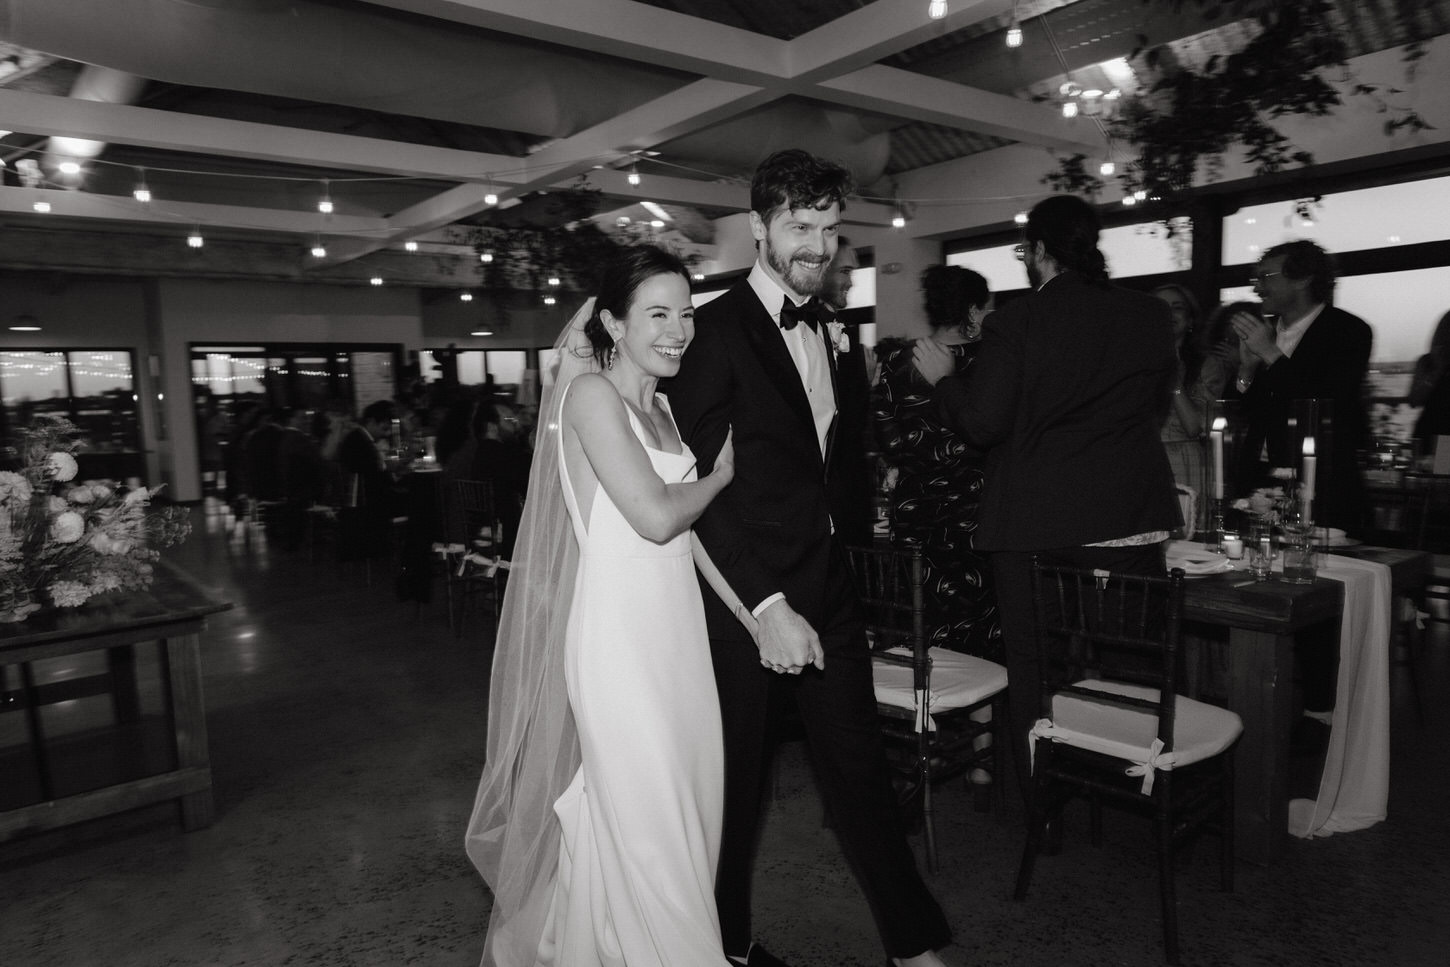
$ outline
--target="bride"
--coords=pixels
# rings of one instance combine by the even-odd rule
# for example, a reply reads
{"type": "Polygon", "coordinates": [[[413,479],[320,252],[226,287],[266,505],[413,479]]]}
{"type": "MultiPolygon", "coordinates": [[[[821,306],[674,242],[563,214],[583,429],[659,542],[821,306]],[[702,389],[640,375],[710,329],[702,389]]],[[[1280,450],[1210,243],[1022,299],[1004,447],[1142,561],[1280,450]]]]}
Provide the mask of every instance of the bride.
{"type": "Polygon", "coordinates": [[[543,403],[529,490],[498,634],[489,698],[487,758],[467,836],[467,851],[495,894],[483,958],[484,967],[670,967],[725,964],[713,892],[723,811],[723,758],[721,728],[696,565],[727,603],[739,604],[690,534],[690,525],[734,476],[730,441],[706,474],[683,443],[657,381],[675,375],[694,332],[687,268],[675,256],[652,246],[625,248],[604,273],[597,297],[578,312],[559,339],[559,372],[543,403]]]}

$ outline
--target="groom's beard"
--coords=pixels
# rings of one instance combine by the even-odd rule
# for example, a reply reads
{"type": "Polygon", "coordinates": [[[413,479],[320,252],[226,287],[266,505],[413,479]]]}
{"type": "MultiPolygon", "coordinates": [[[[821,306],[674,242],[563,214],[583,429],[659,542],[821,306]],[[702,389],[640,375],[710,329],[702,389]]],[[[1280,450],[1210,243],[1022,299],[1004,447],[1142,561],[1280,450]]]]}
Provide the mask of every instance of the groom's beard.
{"type": "Polygon", "coordinates": [[[768,238],[763,243],[767,263],[797,296],[818,296],[824,288],[831,259],[827,256],[801,252],[796,253],[788,258],[784,257],[772,246],[768,238]]]}

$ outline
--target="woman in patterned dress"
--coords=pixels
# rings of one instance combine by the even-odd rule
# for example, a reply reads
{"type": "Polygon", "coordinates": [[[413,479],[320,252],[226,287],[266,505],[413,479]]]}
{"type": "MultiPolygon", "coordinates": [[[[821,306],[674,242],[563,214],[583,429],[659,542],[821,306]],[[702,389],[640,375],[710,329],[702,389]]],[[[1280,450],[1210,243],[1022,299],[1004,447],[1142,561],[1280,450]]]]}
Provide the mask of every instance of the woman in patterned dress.
{"type": "MultiPolygon", "coordinates": [[[[1000,628],[987,558],[973,547],[983,478],[983,455],[941,424],[931,399],[932,387],[919,377],[911,359],[915,340],[885,339],[876,347],[882,370],[873,392],[873,414],[881,455],[898,476],[890,498],[891,542],[898,544],[913,542],[923,547],[928,631],[932,644],[995,660],[1001,657],[1000,628]]],[[[965,268],[940,265],[927,268],[921,277],[926,313],[932,328],[931,339],[951,349],[959,373],[969,367],[976,353],[982,321],[992,308],[992,296],[983,276],[965,268]]]]}

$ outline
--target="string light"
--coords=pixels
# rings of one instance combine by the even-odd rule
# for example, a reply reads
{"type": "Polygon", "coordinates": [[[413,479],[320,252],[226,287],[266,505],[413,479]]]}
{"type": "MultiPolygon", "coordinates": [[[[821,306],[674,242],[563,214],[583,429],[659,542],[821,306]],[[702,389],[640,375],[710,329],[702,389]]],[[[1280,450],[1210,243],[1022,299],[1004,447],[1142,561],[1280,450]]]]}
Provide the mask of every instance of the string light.
{"type": "Polygon", "coordinates": [[[459,296],[460,300],[464,302],[470,302],[473,300],[473,296],[471,292],[464,291],[459,296]]]}
{"type": "Polygon", "coordinates": [[[945,17],[947,12],[948,6],[946,0],[930,0],[928,7],[928,18],[935,20],[939,20],[945,17]]]}
{"type": "Polygon", "coordinates": [[[198,249],[204,247],[204,238],[200,231],[199,226],[196,226],[188,236],[186,241],[189,248],[198,249]]]}
{"type": "Polygon", "coordinates": [[[371,286],[378,287],[383,285],[385,280],[380,276],[372,276],[369,281],[371,286]]]}
{"type": "Polygon", "coordinates": [[[52,209],[51,203],[44,200],[36,200],[32,206],[33,210],[38,213],[50,213],[52,209]]]}
{"type": "Polygon", "coordinates": [[[138,181],[132,192],[133,198],[140,203],[149,203],[152,199],[152,194],[147,184],[145,177],[145,168],[137,168],[137,173],[138,181]]]}
{"type": "Polygon", "coordinates": [[[542,299],[544,304],[550,306],[555,305],[557,300],[554,296],[546,296],[542,299]]]}
{"type": "Polygon", "coordinates": [[[1102,162],[1099,169],[1101,175],[1108,177],[1113,176],[1116,171],[1116,166],[1114,161],[1109,158],[1102,162]]]}
{"type": "Polygon", "coordinates": [[[1027,224],[1029,217],[1027,211],[1018,211],[1014,216],[1014,223],[1019,226],[1024,226],[1027,224]]]}
{"type": "Polygon", "coordinates": [[[1016,49],[1021,47],[1023,43],[1023,34],[1018,16],[1016,0],[1014,0],[1010,25],[1005,37],[1006,46],[1011,49],[1016,49]]]}
{"type": "Polygon", "coordinates": [[[1123,197],[1122,201],[1123,207],[1132,207],[1136,204],[1137,200],[1135,196],[1130,194],[1123,197]]]}
{"type": "Polygon", "coordinates": [[[898,209],[893,216],[891,223],[892,228],[900,230],[905,228],[907,221],[904,213],[898,209]]]}
{"type": "Polygon", "coordinates": [[[321,259],[326,257],[327,251],[321,240],[320,235],[315,238],[314,243],[310,250],[312,257],[321,259]]]}
{"type": "Polygon", "coordinates": [[[562,280],[557,276],[550,276],[547,280],[547,284],[552,287],[556,287],[560,285],[562,280]]]}
{"type": "Polygon", "coordinates": [[[80,174],[81,170],[81,165],[77,162],[73,160],[62,161],[58,166],[58,171],[62,174],[72,176],[80,174]]]}
{"type": "Polygon", "coordinates": [[[628,184],[633,187],[638,187],[641,183],[641,178],[637,170],[637,166],[633,163],[627,178],[628,184]]]}
{"type": "Polygon", "coordinates": [[[319,201],[317,207],[320,213],[329,215],[334,212],[334,204],[330,196],[330,189],[328,180],[324,179],[322,183],[323,185],[323,196],[319,201]]]}
{"type": "Polygon", "coordinates": [[[417,240],[409,240],[405,242],[403,247],[406,252],[416,252],[419,246],[417,240]]]}
{"type": "Polygon", "coordinates": [[[499,202],[499,197],[495,191],[491,189],[484,195],[484,201],[487,206],[496,206],[499,202]]]}
{"type": "Polygon", "coordinates": [[[494,254],[490,251],[481,252],[479,257],[481,262],[486,264],[494,262],[494,254]]]}

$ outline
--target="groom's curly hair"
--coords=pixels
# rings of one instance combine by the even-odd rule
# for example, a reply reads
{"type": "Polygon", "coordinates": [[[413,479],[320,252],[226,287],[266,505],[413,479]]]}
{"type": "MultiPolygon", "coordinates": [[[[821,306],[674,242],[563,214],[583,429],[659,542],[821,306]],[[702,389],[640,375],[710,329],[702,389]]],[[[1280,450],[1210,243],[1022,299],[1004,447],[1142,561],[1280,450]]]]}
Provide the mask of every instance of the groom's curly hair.
{"type": "Polygon", "coordinates": [[[847,197],[854,187],[852,176],[845,167],[835,162],[816,157],[801,149],[787,149],[772,154],[756,168],[751,187],[751,207],[767,224],[777,210],[789,211],[808,207],[823,210],[835,203],[844,209],[847,197]]]}

